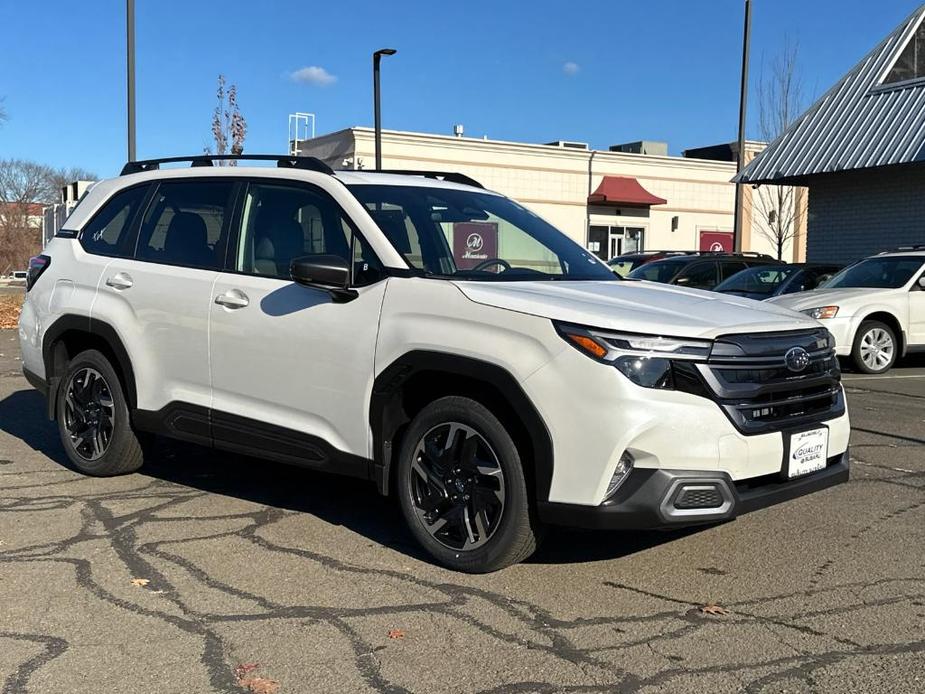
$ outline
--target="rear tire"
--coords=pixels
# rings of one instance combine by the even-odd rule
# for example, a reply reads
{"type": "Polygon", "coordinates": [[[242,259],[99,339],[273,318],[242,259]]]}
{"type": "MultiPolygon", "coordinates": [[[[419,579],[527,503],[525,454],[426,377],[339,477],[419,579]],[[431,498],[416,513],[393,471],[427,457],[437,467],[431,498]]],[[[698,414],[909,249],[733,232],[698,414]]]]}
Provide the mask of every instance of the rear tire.
{"type": "Polygon", "coordinates": [[[868,320],[861,323],[856,334],[851,355],[854,366],[860,371],[867,374],[882,374],[889,370],[895,363],[898,356],[899,344],[896,336],[892,328],[884,323],[874,320],[868,320]]]}
{"type": "Polygon", "coordinates": [[[499,420],[486,407],[469,398],[451,396],[438,399],[424,407],[413,420],[405,434],[397,464],[397,488],[402,512],[414,537],[438,562],[451,569],[472,573],[492,572],[524,560],[536,550],[540,527],[531,510],[521,458],[513,440],[499,420]]]}
{"type": "Polygon", "coordinates": [[[100,351],[90,349],[80,353],[70,360],[60,381],[56,401],[56,415],[62,444],[72,465],[82,473],[95,476],[111,476],[135,472],[143,463],[142,447],[131,426],[130,415],[122,383],[109,361],[100,351]]]}

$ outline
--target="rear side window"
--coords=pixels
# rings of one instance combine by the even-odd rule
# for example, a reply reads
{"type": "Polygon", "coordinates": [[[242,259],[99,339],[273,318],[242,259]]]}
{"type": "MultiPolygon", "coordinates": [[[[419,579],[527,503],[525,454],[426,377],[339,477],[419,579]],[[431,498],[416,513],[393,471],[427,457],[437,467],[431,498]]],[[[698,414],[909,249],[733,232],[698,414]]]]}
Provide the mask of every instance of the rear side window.
{"type": "Polygon", "coordinates": [[[140,229],[135,257],[140,260],[205,269],[220,269],[223,265],[234,193],[237,183],[232,180],[211,181],[184,180],[180,181],[166,181],[160,184],[154,197],[149,205],[140,229]]]}
{"type": "Polygon", "coordinates": [[[724,261],[720,263],[720,281],[723,281],[729,278],[748,267],[745,262],[735,261],[724,261]]]}
{"type": "Polygon", "coordinates": [[[687,287],[703,289],[711,289],[717,284],[716,269],[716,262],[696,263],[687,268],[675,282],[679,285],[687,287]]]}
{"type": "Polygon", "coordinates": [[[113,196],[82,230],[80,237],[80,243],[87,252],[107,256],[131,256],[130,231],[132,222],[142,203],[148,190],[148,186],[144,185],[123,190],[113,196]]]}

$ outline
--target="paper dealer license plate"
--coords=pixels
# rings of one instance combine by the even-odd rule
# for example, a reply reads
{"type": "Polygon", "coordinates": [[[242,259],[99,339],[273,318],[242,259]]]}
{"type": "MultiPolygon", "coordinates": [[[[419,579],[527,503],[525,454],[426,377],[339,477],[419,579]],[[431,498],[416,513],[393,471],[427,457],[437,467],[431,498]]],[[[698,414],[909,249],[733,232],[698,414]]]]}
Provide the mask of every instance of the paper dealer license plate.
{"type": "Polygon", "coordinates": [[[788,450],[788,457],[785,463],[788,478],[800,477],[825,468],[827,462],[828,430],[825,426],[817,429],[791,434],[788,450]]]}

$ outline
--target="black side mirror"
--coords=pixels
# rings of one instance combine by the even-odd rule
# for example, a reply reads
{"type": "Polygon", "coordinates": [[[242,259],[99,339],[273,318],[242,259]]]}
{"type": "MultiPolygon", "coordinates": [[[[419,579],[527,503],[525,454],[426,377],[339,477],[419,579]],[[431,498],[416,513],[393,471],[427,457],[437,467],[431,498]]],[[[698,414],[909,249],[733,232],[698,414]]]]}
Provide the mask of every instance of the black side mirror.
{"type": "Polygon", "coordinates": [[[335,303],[343,303],[356,299],[359,293],[349,288],[350,278],[350,267],[347,260],[339,256],[322,254],[316,254],[299,257],[292,260],[290,266],[290,275],[293,281],[301,285],[324,290],[330,293],[335,303]]]}

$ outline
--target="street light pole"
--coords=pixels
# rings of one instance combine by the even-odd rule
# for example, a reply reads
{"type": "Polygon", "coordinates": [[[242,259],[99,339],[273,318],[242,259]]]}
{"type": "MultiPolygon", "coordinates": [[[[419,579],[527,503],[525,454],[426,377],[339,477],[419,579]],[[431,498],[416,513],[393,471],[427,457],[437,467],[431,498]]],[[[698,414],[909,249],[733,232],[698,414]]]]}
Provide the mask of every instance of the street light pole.
{"type": "MultiPolygon", "coordinates": [[[[745,9],[742,64],[741,74],[737,153],[737,173],[741,171],[745,163],[745,140],[750,44],[751,22],[751,0],[745,0],[745,9]]],[[[743,185],[737,182],[735,192],[735,217],[733,239],[733,249],[738,252],[742,250],[743,185]]]]}
{"type": "Polygon", "coordinates": [[[134,0],[126,0],[126,37],[127,55],[126,59],[127,75],[127,135],[128,161],[136,160],[135,102],[135,5],[134,0]]]}
{"type": "Polygon", "coordinates": [[[375,51],[373,55],[373,80],[374,102],[375,156],[375,169],[379,171],[382,167],[381,128],[380,97],[380,64],[382,55],[394,55],[397,51],[394,49],[387,48],[375,51]]]}

